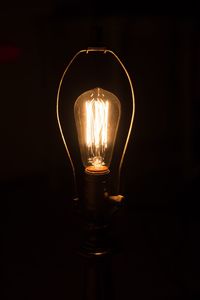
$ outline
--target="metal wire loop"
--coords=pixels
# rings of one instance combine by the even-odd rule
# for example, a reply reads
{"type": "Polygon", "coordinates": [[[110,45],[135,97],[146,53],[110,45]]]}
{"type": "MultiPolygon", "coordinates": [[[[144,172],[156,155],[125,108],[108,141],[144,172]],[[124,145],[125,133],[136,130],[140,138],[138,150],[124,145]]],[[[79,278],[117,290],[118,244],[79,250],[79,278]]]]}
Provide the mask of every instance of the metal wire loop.
{"type": "Polygon", "coordinates": [[[83,53],[89,54],[91,52],[100,52],[104,54],[110,53],[118,62],[124,71],[128,79],[131,91],[132,101],[132,111],[130,123],[128,132],[126,140],[122,154],[120,161],[118,172],[118,177],[117,190],[119,193],[120,181],[120,177],[122,166],[130,137],[133,125],[135,110],[135,100],[133,87],[131,79],[127,70],[122,62],[116,54],[111,50],[107,49],[104,47],[89,47],[89,48],[82,50],[78,51],[73,57],[66,67],[62,75],[59,83],[57,92],[56,109],[57,120],[60,132],[66,151],[72,168],[74,181],[75,195],[75,199],[78,199],[78,194],[76,178],[75,169],[69,150],[65,139],[60,120],[59,111],[60,93],[62,84],[65,76],[69,68],[74,61],[77,57],[78,56],[83,53]]]}

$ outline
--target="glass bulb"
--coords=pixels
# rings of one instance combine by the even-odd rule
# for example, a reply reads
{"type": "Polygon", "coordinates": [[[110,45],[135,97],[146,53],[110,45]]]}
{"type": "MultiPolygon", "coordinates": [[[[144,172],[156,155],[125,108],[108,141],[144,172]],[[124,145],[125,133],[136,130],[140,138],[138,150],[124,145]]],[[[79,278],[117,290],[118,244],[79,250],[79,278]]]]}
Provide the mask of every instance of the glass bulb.
{"type": "Polygon", "coordinates": [[[81,156],[84,167],[87,172],[96,173],[103,173],[109,171],[109,166],[111,161],[118,127],[121,113],[121,107],[119,99],[112,93],[98,87],[85,92],[78,97],[74,105],[74,114],[76,125],[81,156]]]}

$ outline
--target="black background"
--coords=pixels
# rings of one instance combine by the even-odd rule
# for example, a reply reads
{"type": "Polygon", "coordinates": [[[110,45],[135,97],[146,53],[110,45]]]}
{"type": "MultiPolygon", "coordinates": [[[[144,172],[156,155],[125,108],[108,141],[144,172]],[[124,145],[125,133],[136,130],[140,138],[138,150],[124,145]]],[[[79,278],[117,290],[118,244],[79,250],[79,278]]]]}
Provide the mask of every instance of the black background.
{"type": "Polygon", "coordinates": [[[134,85],[136,107],[133,130],[123,166],[122,175],[122,185],[126,200],[125,206],[113,221],[114,234],[124,250],[113,258],[113,276],[117,299],[172,299],[177,298],[200,299],[199,256],[199,149],[199,95],[200,63],[199,16],[197,4],[163,2],[158,4],[151,2],[116,3],[105,1],[55,1],[29,2],[20,1],[1,4],[0,21],[0,49],[1,149],[0,164],[2,228],[3,237],[2,254],[5,299],[81,299],[82,265],[74,250],[79,243],[81,234],[81,222],[72,214],[73,181],[71,169],[57,126],[55,110],[57,88],[60,77],[66,65],[76,52],[87,47],[102,44],[117,53],[127,68],[134,85]]]}

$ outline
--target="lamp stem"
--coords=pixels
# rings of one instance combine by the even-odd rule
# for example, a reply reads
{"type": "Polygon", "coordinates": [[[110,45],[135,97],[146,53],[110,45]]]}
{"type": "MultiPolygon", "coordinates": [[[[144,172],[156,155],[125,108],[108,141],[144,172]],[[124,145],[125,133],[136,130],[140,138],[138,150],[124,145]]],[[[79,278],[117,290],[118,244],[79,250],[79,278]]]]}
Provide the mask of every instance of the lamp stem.
{"type": "Polygon", "coordinates": [[[84,262],[83,285],[83,300],[113,300],[115,299],[114,294],[113,282],[112,273],[112,257],[109,255],[107,255],[103,257],[93,257],[87,258],[84,262]]]}

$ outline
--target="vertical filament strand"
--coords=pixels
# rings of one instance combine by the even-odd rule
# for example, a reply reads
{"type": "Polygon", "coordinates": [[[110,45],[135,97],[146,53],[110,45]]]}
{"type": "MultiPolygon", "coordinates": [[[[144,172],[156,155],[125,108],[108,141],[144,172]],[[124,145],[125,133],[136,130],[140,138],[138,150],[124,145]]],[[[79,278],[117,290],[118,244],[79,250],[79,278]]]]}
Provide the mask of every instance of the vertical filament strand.
{"type": "Polygon", "coordinates": [[[102,99],[98,98],[97,99],[93,99],[90,101],[86,101],[86,143],[91,156],[94,158],[97,157],[101,158],[102,162],[105,155],[105,149],[107,148],[108,140],[108,122],[109,106],[108,101],[103,101],[102,99]]]}

